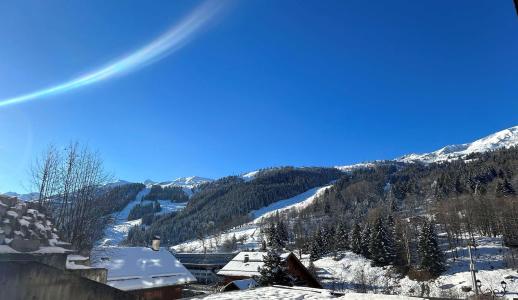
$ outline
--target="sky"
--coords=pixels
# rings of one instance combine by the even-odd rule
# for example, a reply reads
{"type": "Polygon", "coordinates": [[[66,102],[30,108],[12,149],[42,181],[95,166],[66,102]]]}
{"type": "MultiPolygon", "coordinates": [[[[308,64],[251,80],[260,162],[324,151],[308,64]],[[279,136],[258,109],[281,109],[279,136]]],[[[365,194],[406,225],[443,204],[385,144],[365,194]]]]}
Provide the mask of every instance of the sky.
{"type": "MultiPolygon", "coordinates": [[[[0,192],[30,190],[28,166],[52,143],[61,147],[72,141],[84,143],[101,154],[105,167],[114,177],[131,181],[150,179],[161,181],[192,175],[215,178],[272,166],[334,166],[432,151],[448,144],[467,142],[518,124],[518,58],[518,19],[511,1],[440,0],[436,1],[328,1],[228,0],[210,20],[195,30],[181,45],[126,72],[68,91],[0,107],[0,192]]],[[[61,84],[124,58],[151,43],[188,16],[204,2],[197,1],[13,1],[0,1],[0,101],[61,84]]]]}

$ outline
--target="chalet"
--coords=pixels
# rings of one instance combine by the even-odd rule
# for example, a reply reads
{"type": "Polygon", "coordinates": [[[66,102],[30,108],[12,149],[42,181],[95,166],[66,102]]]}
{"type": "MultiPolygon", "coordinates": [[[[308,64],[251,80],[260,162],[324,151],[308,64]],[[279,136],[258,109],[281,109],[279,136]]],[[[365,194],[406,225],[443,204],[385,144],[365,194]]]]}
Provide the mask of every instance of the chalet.
{"type": "Polygon", "coordinates": [[[155,300],[166,299],[177,299],[182,297],[182,292],[185,285],[196,281],[195,277],[179,262],[171,252],[164,248],[160,248],[158,244],[154,240],[152,248],[144,247],[106,247],[94,249],[93,258],[94,266],[108,269],[107,280],[107,285],[132,294],[137,296],[141,299],[151,299],[155,300]]]}
{"type": "Polygon", "coordinates": [[[217,274],[226,264],[230,262],[235,255],[234,253],[175,253],[176,258],[196,277],[198,283],[205,284],[211,284],[217,282],[220,278],[217,274]]]}
{"type": "MultiPolygon", "coordinates": [[[[264,257],[267,252],[241,252],[234,257],[231,261],[220,270],[217,274],[223,277],[226,284],[236,280],[260,277],[259,268],[264,266],[264,257]]],[[[289,275],[295,279],[295,285],[300,286],[306,286],[314,288],[323,288],[318,281],[292,252],[280,255],[286,265],[289,275]]]]}

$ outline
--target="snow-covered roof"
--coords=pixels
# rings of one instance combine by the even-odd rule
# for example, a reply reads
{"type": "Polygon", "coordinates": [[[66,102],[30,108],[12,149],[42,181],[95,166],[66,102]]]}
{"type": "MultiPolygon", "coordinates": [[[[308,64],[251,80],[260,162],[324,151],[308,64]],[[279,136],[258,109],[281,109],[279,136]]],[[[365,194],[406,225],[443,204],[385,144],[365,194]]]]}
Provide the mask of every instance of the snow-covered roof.
{"type": "Polygon", "coordinates": [[[422,299],[422,298],[393,295],[369,294],[349,293],[341,297],[337,296],[334,296],[330,290],[329,290],[295,287],[275,286],[271,287],[266,287],[230,292],[211,294],[204,297],[200,297],[199,299],[210,300],[232,300],[236,299],[251,300],[262,300],[267,299],[274,300],[276,299],[281,300],[309,299],[307,300],[326,299],[362,300],[403,300],[422,299]]]}
{"type": "Polygon", "coordinates": [[[108,272],[107,284],[113,287],[123,290],[135,290],[160,287],[174,285],[184,284],[196,281],[195,277],[174,257],[174,255],[165,249],[155,251],[150,248],[142,247],[106,247],[94,249],[92,254],[93,262],[92,266],[102,268],[106,268],[108,272]]]}
{"type": "Polygon", "coordinates": [[[218,275],[231,276],[248,276],[246,277],[259,276],[260,274],[258,269],[264,265],[263,259],[267,252],[240,252],[227,264],[217,273],[218,275]],[[248,260],[249,261],[245,262],[245,256],[248,256],[248,260]]]}
{"type": "MultiPolygon", "coordinates": [[[[267,254],[267,252],[249,252],[243,251],[238,254],[227,264],[217,273],[218,275],[229,276],[242,276],[251,277],[260,275],[258,269],[264,265],[264,258],[267,254]],[[248,256],[246,263],[245,261],[245,257],[248,256]]],[[[282,260],[286,258],[291,254],[289,253],[285,253],[281,255],[282,260]]]]}

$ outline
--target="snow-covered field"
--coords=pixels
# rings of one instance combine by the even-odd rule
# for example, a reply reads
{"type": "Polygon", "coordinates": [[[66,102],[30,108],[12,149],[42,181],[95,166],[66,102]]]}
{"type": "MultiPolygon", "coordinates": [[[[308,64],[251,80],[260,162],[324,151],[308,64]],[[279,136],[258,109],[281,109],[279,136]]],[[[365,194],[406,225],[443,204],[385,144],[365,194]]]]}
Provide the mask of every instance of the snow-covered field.
{"type": "Polygon", "coordinates": [[[240,291],[213,294],[206,296],[197,298],[197,299],[216,300],[229,300],[240,299],[247,300],[280,299],[294,300],[309,299],[333,299],[356,300],[376,300],[380,299],[393,300],[406,300],[417,299],[402,296],[384,295],[367,294],[351,293],[341,297],[333,295],[329,290],[315,289],[299,287],[288,287],[274,286],[272,287],[265,287],[240,291]]]}
{"type": "MultiPolygon", "coordinates": [[[[425,284],[412,280],[407,277],[401,278],[390,268],[372,267],[368,259],[350,252],[344,252],[342,257],[338,261],[329,256],[314,262],[318,274],[327,288],[348,293],[357,291],[360,287],[359,283],[365,283],[370,293],[390,293],[411,296],[425,296],[455,298],[464,298],[468,295],[460,289],[464,286],[471,286],[471,279],[469,271],[469,258],[467,248],[458,248],[459,259],[455,261],[448,259],[448,270],[437,279],[425,284]],[[429,286],[430,294],[426,293],[426,286],[429,286]]],[[[481,280],[483,293],[489,289],[501,290],[501,281],[507,281],[507,298],[518,297],[518,271],[504,266],[504,253],[509,250],[502,247],[500,238],[477,238],[478,249],[473,252],[477,270],[477,279],[481,280]]]]}
{"type": "MultiPolygon", "coordinates": [[[[132,208],[138,204],[140,204],[143,198],[150,192],[150,188],[145,188],[138,193],[134,200],[128,203],[124,209],[116,213],[112,214],[113,222],[105,230],[103,239],[99,242],[99,246],[112,246],[119,245],[127,236],[130,228],[137,225],[140,225],[142,220],[140,219],[128,221],[127,219],[132,208]]],[[[187,203],[174,203],[168,200],[158,200],[162,210],[157,214],[163,214],[183,209],[187,203]]]]}
{"type": "Polygon", "coordinates": [[[277,212],[281,212],[294,209],[302,209],[311,203],[319,195],[332,186],[331,184],[326,186],[314,188],[291,198],[278,201],[271,204],[258,210],[251,212],[254,220],[241,226],[233,228],[217,236],[210,236],[205,238],[203,242],[200,240],[194,240],[186,242],[173,246],[172,249],[177,252],[203,252],[205,246],[209,252],[218,252],[223,241],[231,239],[235,234],[236,240],[241,241],[238,245],[240,249],[259,249],[261,246],[261,239],[260,224],[263,219],[273,215],[277,212]]]}

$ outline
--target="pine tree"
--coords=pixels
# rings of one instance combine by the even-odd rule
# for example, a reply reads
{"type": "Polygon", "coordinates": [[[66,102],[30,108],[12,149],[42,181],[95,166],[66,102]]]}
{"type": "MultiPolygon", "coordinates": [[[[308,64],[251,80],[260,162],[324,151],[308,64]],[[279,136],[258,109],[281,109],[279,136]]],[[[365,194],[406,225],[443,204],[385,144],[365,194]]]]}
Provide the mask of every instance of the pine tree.
{"type": "Polygon", "coordinates": [[[329,226],[322,226],[319,231],[320,231],[320,244],[321,256],[326,255],[332,252],[333,252],[335,246],[334,243],[334,233],[333,229],[328,227],[329,226]]]}
{"type": "Polygon", "coordinates": [[[510,182],[506,179],[503,180],[505,181],[498,182],[497,186],[496,191],[497,196],[502,197],[506,197],[516,195],[516,192],[510,182]]]}
{"type": "Polygon", "coordinates": [[[317,230],[312,237],[310,241],[309,248],[310,256],[310,260],[313,261],[320,259],[323,255],[322,244],[322,240],[321,231],[317,230]]]}
{"type": "Polygon", "coordinates": [[[420,269],[427,271],[432,275],[437,276],[441,274],[445,269],[444,260],[444,256],[439,246],[438,242],[438,238],[435,232],[434,228],[433,223],[425,221],[421,229],[421,233],[419,237],[419,245],[418,243],[420,258],[421,256],[420,265],[420,269]]]}
{"type": "Polygon", "coordinates": [[[398,253],[397,247],[395,221],[393,216],[389,214],[386,220],[386,226],[385,224],[387,242],[386,246],[387,254],[387,258],[390,264],[398,265],[397,264],[397,251],[398,253]]]}
{"type": "Polygon", "coordinates": [[[275,239],[276,243],[277,249],[282,249],[286,247],[289,238],[288,229],[285,223],[281,220],[279,220],[275,227],[276,229],[275,239]]]}
{"type": "Polygon", "coordinates": [[[383,224],[382,218],[380,215],[376,220],[376,221],[373,227],[369,243],[369,251],[374,265],[379,266],[383,266],[388,265],[391,261],[390,253],[388,245],[388,238],[386,230],[383,224]]]}
{"type": "Polygon", "coordinates": [[[371,236],[371,227],[369,223],[366,223],[362,231],[361,236],[360,244],[361,246],[361,254],[365,257],[370,259],[371,255],[369,247],[371,236]]]}
{"type": "Polygon", "coordinates": [[[362,253],[361,242],[361,230],[360,226],[356,223],[353,227],[353,228],[350,235],[350,240],[349,244],[352,251],[357,254],[361,254],[362,253]]]}
{"type": "Polygon", "coordinates": [[[341,251],[349,249],[348,237],[348,233],[347,228],[344,222],[340,222],[337,226],[335,231],[334,238],[334,244],[337,251],[341,251]]]}
{"type": "Polygon", "coordinates": [[[274,251],[268,251],[266,255],[263,258],[264,265],[258,269],[260,275],[258,283],[263,286],[274,285],[290,285],[291,282],[286,270],[285,264],[283,263],[279,254],[274,251]]]}

